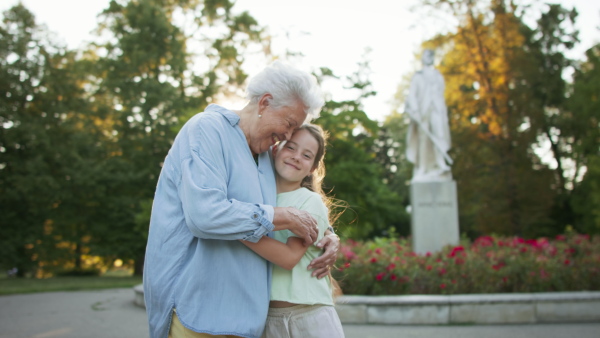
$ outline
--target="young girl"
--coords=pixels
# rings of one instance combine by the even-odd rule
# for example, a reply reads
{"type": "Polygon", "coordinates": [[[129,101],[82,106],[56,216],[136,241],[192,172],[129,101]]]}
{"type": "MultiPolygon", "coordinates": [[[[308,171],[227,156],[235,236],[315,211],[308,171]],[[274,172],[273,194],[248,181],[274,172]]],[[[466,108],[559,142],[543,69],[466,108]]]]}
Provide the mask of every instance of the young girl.
{"type": "MultiPolygon", "coordinates": [[[[274,238],[264,237],[256,243],[243,242],[250,248],[264,258],[274,263],[272,283],[270,308],[263,337],[344,337],[341,323],[333,305],[333,288],[338,285],[330,277],[319,279],[312,277],[307,267],[311,260],[319,256],[322,250],[313,246],[305,247],[302,239],[294,236],[289,230],[275,232],[274,238]]],[[[308,211],[317,221],[319,228],[318,241],[322,238],[329,225],[329,213],[326,205],[327,199],[321,189],[321,185],[325,172],[323,160],[326,141],[324,131],[318,126],[306,124],[295,131],[291,139],[277,147],[273,152],[277,186],[277,207],[292,207],[308,211]]]]}

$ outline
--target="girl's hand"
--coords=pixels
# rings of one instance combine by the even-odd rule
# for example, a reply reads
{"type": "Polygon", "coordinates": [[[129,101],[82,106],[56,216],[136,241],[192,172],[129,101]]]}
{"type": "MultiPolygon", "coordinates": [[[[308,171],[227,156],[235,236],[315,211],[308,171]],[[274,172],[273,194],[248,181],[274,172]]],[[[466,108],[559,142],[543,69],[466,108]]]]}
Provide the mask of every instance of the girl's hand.
{"type": "Polygon", "coordinates": [[[312,261],[308,267],[309,270],[314,269],[312,273],[313,278],[315,276],[320,279],[328,275],[331,268],[335,263],[339,249],[340,239],[336,234],[327,231],[323,239],[316,244],[317,247],[324,248],[324,253],[320,256],[316,258],[312,261]]]}

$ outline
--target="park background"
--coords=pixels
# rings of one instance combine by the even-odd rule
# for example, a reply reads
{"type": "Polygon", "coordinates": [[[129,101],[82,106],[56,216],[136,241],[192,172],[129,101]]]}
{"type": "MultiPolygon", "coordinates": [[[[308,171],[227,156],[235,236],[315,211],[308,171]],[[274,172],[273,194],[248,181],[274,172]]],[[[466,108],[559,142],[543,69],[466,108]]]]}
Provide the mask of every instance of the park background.
{"type": "MultiPolygon", "coordinates": [[[[346,292],[362,294],[401,293],[516,292],[524,285],[532,285],[533,291],[598,290],[600,211],[600,101],[600,46],[597,40],[600,17],[599,7],[584,8],[582,17],[593,19],[579,26],[579,8],[563,3],[548,5],[538,1],[415,1],[396,16],[383,15],[389,2],[377,1],[364,10],[352,1],[348,8],[338,5],[325,23],[338,29],[328,33],[327,44],[317,46],[321,55],[335,48],[339,56],[316,65],[308,46],[317,43],[302,28],[271,29],[253,15],[253,8],[243,1],[105,1],[99,9],[95,34],[79,45],[68,44],[58,35],[37,22],[34,8],[19,4],[3,13],[0,31],[0,209],[1,218],[0,267],[30,279],[58,276],[115,273],[141,275],[151,204],[161,164],[177,132],[184,122],[212,102],[237,108],[246,77],[276,58],[286,60],[314,73],[327,91],[327,102],[317,122],[330,132],[325,186],[332,196],[348,203],[335,227],[344,241],[336,274],[346,292]],[[407,120],[402,107],[412,73],[420,68],[419,57],[424,47],[437,50],[436,66],[444,76],[452,140],[453,174],[458,186],[461,245],[422,257],[410,253],[410,206],[408,192],[411,168],[404,155],[407,120]],[[374,43],[382,37],[386,45],[405,52],[391,67],[369,46],[355,42],[360,34],[350,30],[371,24],[384,27],[368,36],[374,43]],[[383,17],[377,22],[362,20],[372,12],[383,17]],[[335,25],[349,17],[355,24],[335,25]],[[585,35],[587,46],[578,40],[585,35]],[[353,69],[341,67],[351,62],[353,69]]],[[[324,22],[316,5],[303,16],[306,27],[324,22]]],[[[275,14],[283,20],[295,10],[279,5],[275,14]]]]}

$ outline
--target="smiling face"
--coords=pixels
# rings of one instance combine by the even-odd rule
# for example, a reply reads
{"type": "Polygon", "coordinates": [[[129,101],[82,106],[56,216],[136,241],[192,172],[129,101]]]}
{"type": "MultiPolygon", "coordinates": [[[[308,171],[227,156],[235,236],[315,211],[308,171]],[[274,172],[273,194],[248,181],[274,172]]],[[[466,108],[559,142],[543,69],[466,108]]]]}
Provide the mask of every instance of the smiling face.
{"type": "Polygon", "coordinates": [[[278,108],[273,108],[270,102],[271,95],[265,94],[258,103],[260,118],[257,119],[254,131],[249,140],[249,144],[251,149],[254,154],[258,154],[267,151],[273,145],[281,141],[290,139],[293,133],[305,120],[307,115],[302,104],[298,103],[292,106],[286,106],[278,108]]]}
{"type": "Polygon", "coordinates": [[[319,150],[319,145],[317,141],[311,133],[305,129],[301,129],[294,133],[291,139],[278,148],[274,161],[277,175],[277,189],[278,193],[292,191],[300,188],[301,183],[304,178],[313,172],[316,167],[315,158],[319,150]]]}

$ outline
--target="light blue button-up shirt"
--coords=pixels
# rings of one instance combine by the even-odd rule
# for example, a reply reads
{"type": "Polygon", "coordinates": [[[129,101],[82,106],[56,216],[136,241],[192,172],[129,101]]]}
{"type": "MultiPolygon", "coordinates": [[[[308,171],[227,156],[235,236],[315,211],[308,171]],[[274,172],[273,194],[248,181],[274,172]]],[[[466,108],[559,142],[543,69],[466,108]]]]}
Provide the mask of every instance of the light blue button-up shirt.
{"type": "Polygon", "coordinates": [[[260,154],[257,167],[244,134],[239,127],[239,116],[221,106],[211,105],[204,112],[191,118],[179,132],[165,160],[158,182],[154,200],[147,244],[143,279],[145,301],[149,322],[151,337],[167,337],[174,308],[183,325],[195,331],[213,334],[227,334],[245,337],[261,337],[268,311],[271,276],[271,265],[237,240],[242,239],[254,242],[273,230],[273,207],[276,201],[276,184],[272,164],[268,153],[260,154]]]}

